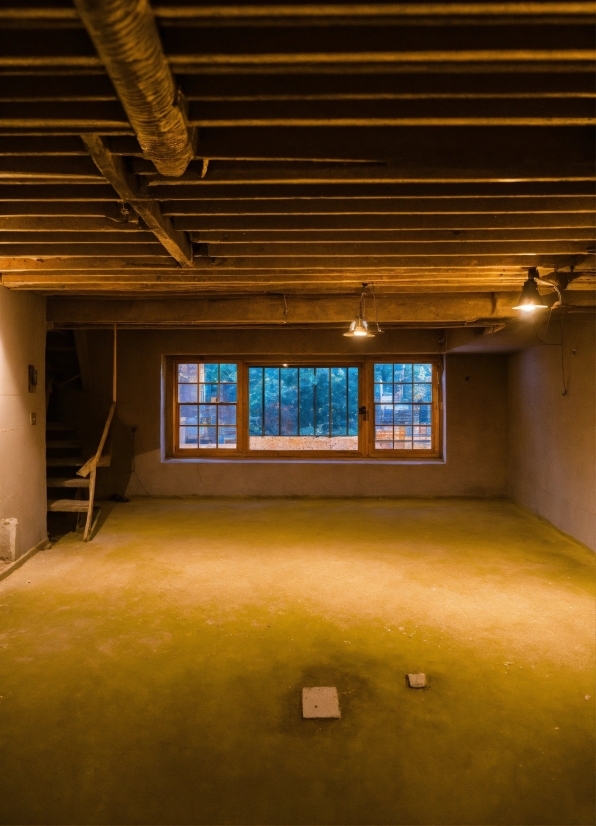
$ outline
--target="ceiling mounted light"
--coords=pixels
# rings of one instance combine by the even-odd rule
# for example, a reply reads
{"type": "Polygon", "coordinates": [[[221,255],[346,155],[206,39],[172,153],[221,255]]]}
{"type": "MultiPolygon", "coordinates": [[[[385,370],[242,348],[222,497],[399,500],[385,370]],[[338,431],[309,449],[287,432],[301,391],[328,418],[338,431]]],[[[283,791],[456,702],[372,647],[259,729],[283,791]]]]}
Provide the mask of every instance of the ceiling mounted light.
{"type": "MultiPolygon", "coordinates": [[[[366,309],[365,305],[366,299],[366,290],[369,285],[363,282],[363,289],[360,298],[359,309],[357,317],[351,322],[349,330],[343,334],[346,337],[375,337],[375,334],[370,331],[366,317],[366,309]]],[[[375,320],[376,318],[376,297],[374,293],[374,284],[372,287],[372,294],[375,311],[375,320]]],[[[380,328],[377,320],[375,321],[378,334],[382,332],[380,328]]]]}
{"type": "Polygon", "coordinates": [[[517,304],[512,309],[530,313],[538,309],[547,309],[548,305],[544,301],[539,292],[535,281],[540,277],[537,268],[530,268],[528,271],[528,277],[523,286],[521,295],[517,304]]]}

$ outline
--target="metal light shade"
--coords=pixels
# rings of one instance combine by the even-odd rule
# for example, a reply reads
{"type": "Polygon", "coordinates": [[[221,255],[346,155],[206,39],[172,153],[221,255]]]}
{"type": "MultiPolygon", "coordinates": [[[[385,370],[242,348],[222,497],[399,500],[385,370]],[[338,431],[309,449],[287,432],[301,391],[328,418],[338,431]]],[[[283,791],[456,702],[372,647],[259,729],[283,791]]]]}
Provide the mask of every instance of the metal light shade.
{"type": "Polygon", "coordinates": [[[511,309],[527,312],[532,312],[537,309],[543,309],[548,308],[541,296],[538,290],[534,277],[529,276],[523,286],[521,295],[517,305],[511,309]]]}
{"type": "Polygon", "coordinates": [[[349,331],[343,334],[346,337],[374,337],[374,334],[369,331],[367,321],[360,316],[352,322],[350,326],[349,331]]]}

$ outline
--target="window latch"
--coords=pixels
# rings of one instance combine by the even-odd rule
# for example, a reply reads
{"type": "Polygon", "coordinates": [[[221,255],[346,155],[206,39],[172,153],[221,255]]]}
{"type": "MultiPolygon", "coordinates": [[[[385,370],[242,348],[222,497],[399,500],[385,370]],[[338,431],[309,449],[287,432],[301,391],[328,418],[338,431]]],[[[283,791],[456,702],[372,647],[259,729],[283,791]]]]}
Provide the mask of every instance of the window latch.
{"type": "Polygon", "coordinates": [[[359,408],[359,414],[364,417],[363,418],[365,421],[368,420],[368,413],[367,408],[366,406],[362,406],[360,407],[359,408]]]}

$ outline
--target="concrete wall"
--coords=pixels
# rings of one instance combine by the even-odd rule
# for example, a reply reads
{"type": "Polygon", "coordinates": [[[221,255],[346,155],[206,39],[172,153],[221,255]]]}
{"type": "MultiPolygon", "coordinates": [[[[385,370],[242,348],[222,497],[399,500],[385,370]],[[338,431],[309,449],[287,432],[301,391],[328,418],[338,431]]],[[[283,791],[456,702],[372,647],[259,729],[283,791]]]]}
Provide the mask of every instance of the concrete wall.
{"type": "MultiPolygon", "coordinates": [[[[567,394],[563,395],[563,382],[561,366],[561,347],[540,345],[522,351],[510,357],[509,380],[510,450],[510,493],[513,499],[530,509],[591,548],[596,550],[596,451],[595,324],[590,317],[568,315],[565,322],[563,351],[567,394]]],[[[560,324],[554,321],[548,335],[548,341],[560,341],[560,324]]]]}
{"type": "MultiPolygon", "coordinates": [[[[138,495],[329,496],[499,496],[507,494],[507,362],[504,356],[486,355],[446,356],[446,461],[398,463],[382,461],[244,460],[163,461],[161,446],[162,366],[164,355],[187,354],[302,354],[325,353],[343,355],[356,353],[419,354],[440,352],[443,345],[439,331],[431,330],[393,332],[359,343],[343,338],[340,331],[276,331],[122,331],[119,335],[118,420],[116,424],[112,469],[99,473],[101,493],[122,492],[138,495]],[[136,427],[135,448],[136,475],[130,472],[132,456],[132,427],[136,427]]],[[[107,398],[110,391],[111,343],[109,332],[88,332],[90,356],[97,382],[95,393],[107,398]]]]}
{"type": "Polygon", "coordinates": [[[45,403],[45,300],[35,295],[11,292],[0,286],[0,546],[0,556],[16,558],[46,538],[45,403]],[[28,391],[28,364],[34,365],[38,371],[38,385],[35,394],[28,391]],[[12,549],[7,548],[14,523],[16,519],[16,543],[12,549]],[[32,425],[29,418],[33,411],[36,415],[37,424],[32,425]]]}

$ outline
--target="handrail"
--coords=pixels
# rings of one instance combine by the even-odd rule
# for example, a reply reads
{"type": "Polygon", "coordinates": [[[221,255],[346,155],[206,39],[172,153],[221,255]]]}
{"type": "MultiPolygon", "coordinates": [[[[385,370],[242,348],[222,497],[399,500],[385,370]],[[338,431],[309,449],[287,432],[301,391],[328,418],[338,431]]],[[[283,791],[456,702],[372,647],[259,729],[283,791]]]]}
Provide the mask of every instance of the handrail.
{"type": "Polygon", "coordinates": [[[116,405],[115,400],[111,405],[103,431],[96,453],[77,471],[77,475],[84,477],[88,476],[91,471],[96,468],[102,454],[114,414],[116,405]]]}

